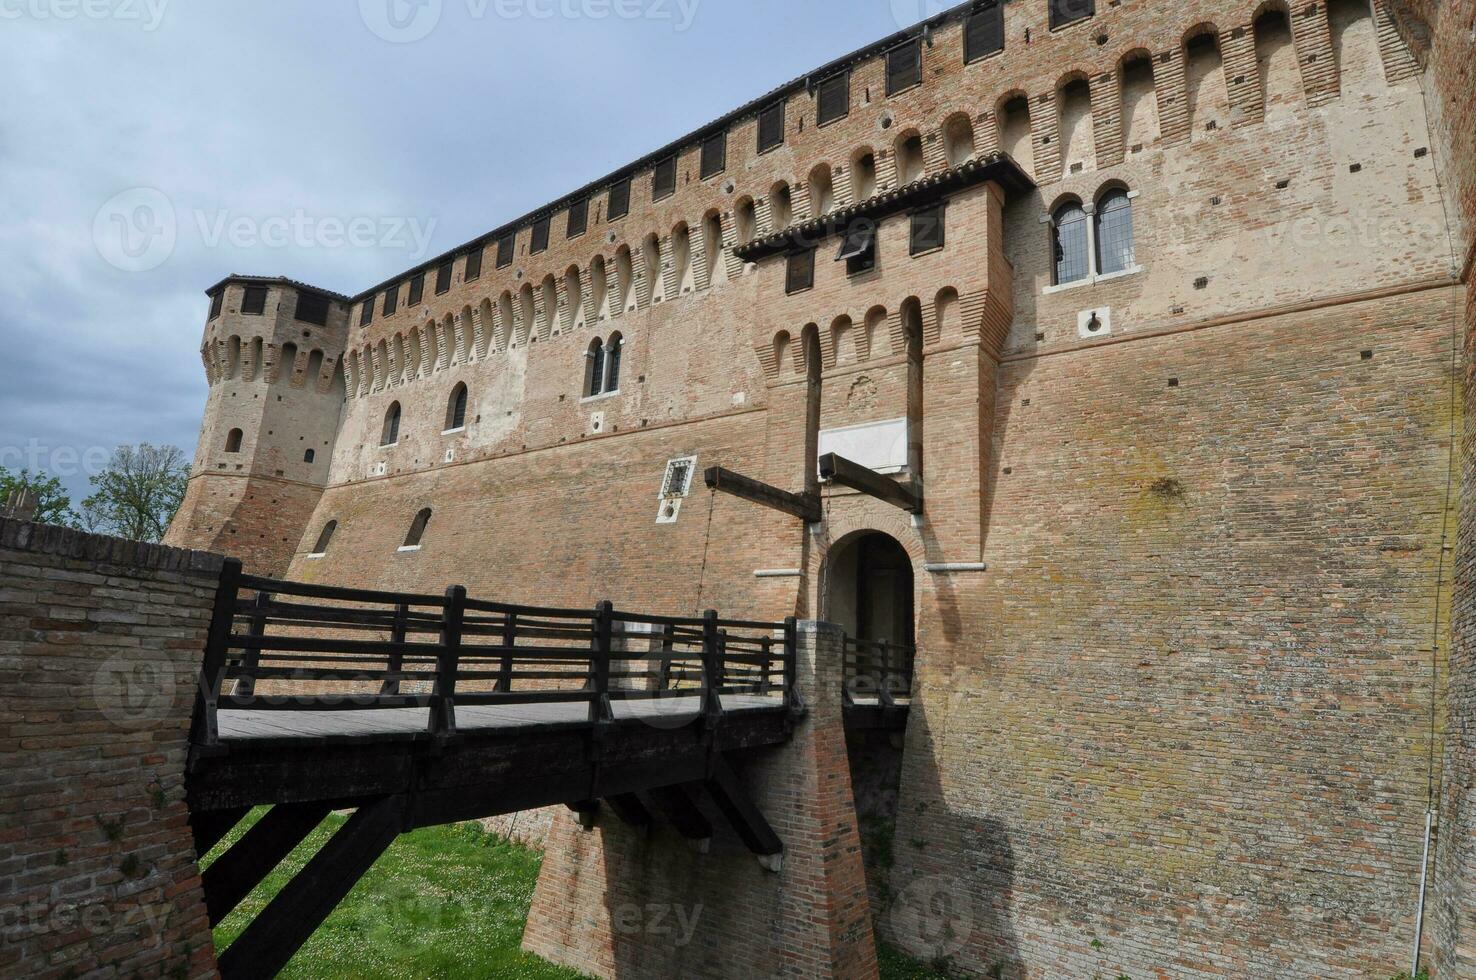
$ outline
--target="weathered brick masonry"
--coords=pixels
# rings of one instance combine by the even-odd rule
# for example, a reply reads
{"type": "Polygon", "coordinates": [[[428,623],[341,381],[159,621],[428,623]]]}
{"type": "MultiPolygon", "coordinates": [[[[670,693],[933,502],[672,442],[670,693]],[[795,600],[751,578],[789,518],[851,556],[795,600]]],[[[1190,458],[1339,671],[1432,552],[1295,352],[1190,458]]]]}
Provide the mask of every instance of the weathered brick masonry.
{"type": "Polygon", "coordinates": [[[0,808],[0,975],[37,978],[166,976],[213,977],[214,955],[184,797],[185,758],[200,657],[222,561],[217,557],[0,519],[0,753],[5,759],[6,782],[0,808]]]}
{"type": "MultiPolygon", "coordinates": [[[[1230,0],[1098,5],[1095,16],[1052,30],[1044,0],[1006,4],[1003,51],[965,63],[961,10],[931,23],[918,85],[888,97],[883,47],[846,61],[849,115],[818,126],[815,85],[796,83],[676,145],[675,191],[653,201],[653,170],[667,151],[633,166],[630,214],[610,219],[606,180],[511,225],[440,260],[350,300],[281,280],[226,279],[202,350],[212,388],[188,502],[169,540],[244,554],[255,568],[333,584],[433,592],[454,581],[509,601],[693,611],[710,605],[738,617],[824,616],[838,606],[831,561],[866,531],[889,534],[912,559],[919,675],[898,790],[893,866],[873,914],[881,935],[974,974],[1037,977],[1387,976],[1406,966],[1414,936],[1424,821],[1433,786],[1445,796],[1427,937],[1444,975],[1473,974],[1471,582],[1476,472],[1467,443],[1461,560],[1453,565],[1452,433],[1459,434],[1461,337],[1476,328],[1476,296],[1461,279],[1476,222],[1469,1],[1283,4],[1230,0]],[[911,418],[927,497],[922,520],[849,492],[826,490],[825,522],[812,526],[697,488],[671,522],[657,522],[667,461],[692,456],[797,491],[809,480],[810,409],[826,432],[911,418]],[[965,160],[1005,152],[1037,186],[1021,191],[1002,175],[949,191],[945,248],[911,256],[906,212],[881,216],[874,271],[845,274],[834,235],[820,244],[813,289],[786,296],[783,254],[744,263],[735,250],[837,208],[960,176],[965,160]],[[1132,255],[1126,269],[1057,286],[1051,220],[1065,202],[1092,208],[1119,188],[1131,195],[1132,255]],[[593,340],[622,343],[619,392],[585,396],[593,340]],[[785,97],[783,145],[758,154],[758,112],[785,97]],[[702,177],[702,138],[729,133],[722,172],[702,177]],[[330,298],[325,325],[294,318],[303,292],[330,298]],[[419,550],[401,550],[416,514],[433,511],[419,550]],[[588,199],[588,229],[567,235],[570,205],[588,199]],[[243,312],[248,288],[268,290],[262,317],[243,312]],[[449,410],[461,384],[469,394],[464,427],[449,410]],[[1446,664],[1452,584],[1459,632],[1446,664]],[[534,224],[550,218],[547,249],[533,248],[534,224]],[[954,913],[919,920],[940,893],[954,913]]],[[[635,868],[646,853],[629,841],[602,850],[560,821],[539,903],[597,921],[599,876],[610,861],[635,868]]],[[[620,971],[600,932],[575,959],[612,976],[620,971]]],[[[708,875],[698,855],[647,854],[655,881],[681,861],[708,875]]],[[[529,942],[552,950],[555,924],[535,915],[529,942]]]]}

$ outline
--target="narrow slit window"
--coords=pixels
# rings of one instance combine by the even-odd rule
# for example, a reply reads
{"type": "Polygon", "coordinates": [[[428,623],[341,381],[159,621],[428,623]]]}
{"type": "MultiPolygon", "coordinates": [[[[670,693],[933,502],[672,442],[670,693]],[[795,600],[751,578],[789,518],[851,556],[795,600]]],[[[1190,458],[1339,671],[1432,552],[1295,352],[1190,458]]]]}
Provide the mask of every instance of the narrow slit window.
{"type": "Polygon", "coordinates": [[[1003,2],[999,0],[981,0],[968,18],[965,29],[965,63],[971,63],[1003,50],[1005,43],[1003,2]]]}
{"type": "Polygon", "coordinates": [[[677,180],[677,158],[673,156],[658,163],[653,172],[652,195],[653,201],[658,201],[670,196],[675,193],[677,180]]]}
{"type": "Polygon", "coordinates": [[[910,251],[913,256],[945,247],[946,238],[945,217],[945,206],[940,205],[915,212],[911,215],[910,251]]]}
{"type": "Polygon", "coordinates": [[[336,520],[330,520],[322,529],[311,554],[318,557],[326,555],[338,525],[336,520]]]}
{"type": "Polygon", "coordinates": [[[814,283],[815,251],[811,249],[793,253],[788,258],[786,278],[786,293],[791,294],[804,291],[813,287],[814,283]]]}
{"type": "Polygon", "coordinates": [[[817,122],[822,126],[848,116],[850,109],[849,73],[843,73],[821,82],[817,94],[817,122]]]}
{"type": "Polygon", "coordinates": [[[608,220],[614,220],[625,217],[629,212],[630,206],[631,180],[626,178],[613,185],[609,192],[607,215],[608,220]]]}
{"type": "Polygon", "coordinates": [[[603,341],[597,338],[591,342],[586,354],[586,372],[585,397],[593,397],[602,394],[604,389],[605,365],[605,353],[603,341]]]}
{"type": "Polygon", "coordinates": [[[381,445],[386,447],[396,445],[399,440],[401,417],[401,405],[397,402],[393,402],[386,413],[383,425],[381,445]]]}
{"type": "Polygon", "coordinates": [[[1049,0],[1050,6],[1050,26],[1052,30],[1095,16],[1095,0],[1049,0]]]}
{"type": "Polygon", "coordinates": [[[606,377],[604,389],[607,394],[618,393],[620,389],[621,371],[624,341],[620,333],[613,334],[606,345],[605,355],[606,359],[606,377]]]}
{"type": "Polygon", "coordinates": [[[701,178],[705,180],[722,173],[726,168],[727,132],[725,130],[707,138],[702,145],[701,158],[701,178]]]}
{"type": "Polygon", "coordinates": [[[785,114],[785,103],[781,101],[760,112],[758,123],[758,152],[763,153],[784,144],[785,114]]]}
{"type": "Polygon", "coordinates": [[[868,219],[860,219],[853,223],[845,234],[837,260],[847,262],[847,275],[853,275],[873,269],[876,264],[876,224],[868,219]]]}
{"type": "Polygon", "coordinates": [[[264,314],[268,291],[266,286],[250,286],[245,289],[241,310],[242,315],[259,316],[264,314]]]}
{"type": "Polygon", "coordinates": [[[887,55],[887,95],[892,96],[922,83],[921,45],[917,39],[890,50],[887,55]]]}
{"type": "Polygon", "coordinates": [[[420,548],[433,513],[429,507],[420,511],[416,516],[406,537],[402,550],[411,550],[420,548]]]}
{"type": "Polygon", "coordinates": [[[568,219],[566,237],[572,239],[583,235],[587,229],[588,221],[588,199],[582,199],[570,205],[568,213],[568,219]]]}
{"type": "Polygon", "coordinates": [[[445,429],[449,432],[464,429],[466,424],[468,401],[468,387],[463,383],[459,383],[454,389],[448,401],[446,424],[445,429]]]}

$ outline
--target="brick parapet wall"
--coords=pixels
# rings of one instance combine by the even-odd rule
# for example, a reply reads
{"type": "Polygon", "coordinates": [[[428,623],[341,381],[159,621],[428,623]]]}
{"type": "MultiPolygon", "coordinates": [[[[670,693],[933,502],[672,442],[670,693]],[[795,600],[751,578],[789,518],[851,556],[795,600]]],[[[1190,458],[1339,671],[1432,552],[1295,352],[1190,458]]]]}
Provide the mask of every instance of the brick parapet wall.
{"type": "Polygon", "coordinates": [[[841,711],[842,633],[826,623],[801,623],[798,686],[811,711],[787,746],[754,756],[744,766],[744,780],[754,801],[786,844],[781,872],[767,872],[743,846],[721,816],[712,816],[717,835],[705,854],[660,823],[649,836],[605,814],[592,832],[584,832],[567,812],[555,817],[524,940],[525,949],[597,977],[771,978],[784,977],[866,980],[878,974],[841,711]],[[691,923],[690,934],[682,934],[681,923],[691,923]]]}
{"type": "Polygon", "coordinates": [[[0,754],[5,757],[6,786],[0,797],[0,974],[35,978],[164,976],[201,978],[215,975],[214,955],[184,798],[187,741],[200,658],[222,560],[219,556],[95,536],[67,529],[0,520],[0,754]]]}

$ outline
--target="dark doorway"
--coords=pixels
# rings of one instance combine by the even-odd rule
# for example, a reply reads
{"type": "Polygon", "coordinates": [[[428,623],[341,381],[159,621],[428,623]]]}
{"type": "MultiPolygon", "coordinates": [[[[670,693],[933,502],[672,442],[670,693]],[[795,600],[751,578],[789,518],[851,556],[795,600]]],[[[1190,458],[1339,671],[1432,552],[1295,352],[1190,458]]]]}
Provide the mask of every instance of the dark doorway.
{"type": "Polygon", "coordinates": [[[836,551],[831,560],[827,585],[827,619],[845,629],[848,636],[861,641],[884,642],[903,647],[912,647],[915,626],[913,569],[910,556],[896,540],[883,533],[871,532],[845,543],[836,551]]]}

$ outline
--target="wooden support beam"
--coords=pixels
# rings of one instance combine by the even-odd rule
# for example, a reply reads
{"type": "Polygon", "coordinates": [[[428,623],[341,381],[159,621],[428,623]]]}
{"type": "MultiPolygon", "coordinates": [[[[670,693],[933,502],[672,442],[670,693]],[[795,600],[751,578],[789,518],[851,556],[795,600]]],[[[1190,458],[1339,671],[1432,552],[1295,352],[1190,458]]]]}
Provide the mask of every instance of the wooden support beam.
{"type": "Polygon", "coordinates": [[[362,876],[397,837],[403,825],[407,801],[403,796],[386,797],[359,809],[217,959],[223,979],[275,977],[362,876]]]}
{"type": "Polygon", "coordinates": [[[709,793],[748,849],[762,859],[783,854],[784,845],[767,820],[752,801],[735,772],[723,757],[718,756],[714,764],[712,774],[705,784],[709,793]]]}
{"type": "Polygon", "coordinates": [[[818,494],[788,492],[720,467],[711,467],[705,473],[705,484],[711,489],[726,493],[800,518],[809,523],[819,523],[823,515],[821,503],[818,494]]]}
{"type": "Polygon", "coordinates": [[[920,515],[923,511],[923,495],[915,477],[909,479],[907,483],[901,483],[835,454],[820,456],[819,467],[822,480],[832,482],[855,490],[910,513],[920,515]]]}
{"type": "Polygon", "coordinates": [[[218,811],[191,813],[190,823],[197,855],[197,859],[202,858],[218,844],[239,822],[250,811],[250,807],[240,806],[218,811]]]}
{"type": "Polygon", "coordinates": [[[648,828],[652,822],[652,817],[650,813],[637,795],[632,793],[616,795],[606,798],[605,802],[616,815],[627,825],[640,829],[648,828]]]}
{"type": "Polygon", "coordinates": [[[203,872],[202,880],[210,926],[216,926],[249,895],[256,886],[321,823],[330,811],[326,803],[276,805],[238,841],[203,872]]]}
{"type": "Polygon", "coordinates": [[[712,824],[697,806],[687,785],[674,785],[653,790],[650,795],[658,807],[671,822],[681,836],[689,840],[706,841],[713,836],[712,824]]]}

